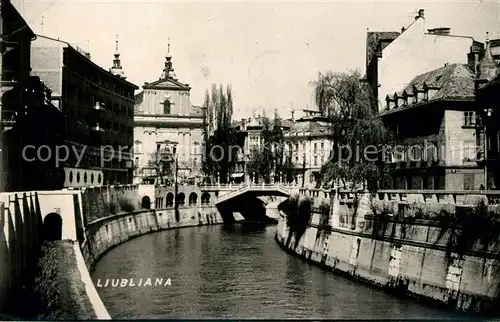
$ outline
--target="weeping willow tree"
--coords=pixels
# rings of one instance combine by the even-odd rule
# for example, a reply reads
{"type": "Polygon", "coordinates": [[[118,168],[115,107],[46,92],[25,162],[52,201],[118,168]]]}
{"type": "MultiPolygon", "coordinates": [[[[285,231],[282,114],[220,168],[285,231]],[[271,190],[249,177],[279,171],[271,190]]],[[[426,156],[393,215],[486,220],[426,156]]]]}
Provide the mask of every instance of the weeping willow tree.
{"type": "Polygon", "coordinates": [[[227,85],[226,92],[221,84],[218,89],[214,83],[211,89],[211,95],[207,90],[205,94],[204,113],[204,134],[204,151],[202,168],[207,177],[218,180],[222,183],[226,183],[230,169],[236,159],[237,149],[233,149],[237,146],[237,137],[235,131],[231,126],[233,111],[233,100],[231,86],[227,85]]]}
{"type": "Polygon", "coordinates": [[[368,85],[361,80],[361,74],[357,71],[346,73],[319,73],[318,78],[313,84],[315,91],[315,98],[320,110],[329,120],[331,124],[333,147],[333,152],[331,158],[322,168],[322,181],[326,183],[339,183],[344,187],[376,189],[384,183],[387,178],[387,171],[384,166],[384,159],[383,148],[390,137],[376,111],[377,103],[368,85]]]}

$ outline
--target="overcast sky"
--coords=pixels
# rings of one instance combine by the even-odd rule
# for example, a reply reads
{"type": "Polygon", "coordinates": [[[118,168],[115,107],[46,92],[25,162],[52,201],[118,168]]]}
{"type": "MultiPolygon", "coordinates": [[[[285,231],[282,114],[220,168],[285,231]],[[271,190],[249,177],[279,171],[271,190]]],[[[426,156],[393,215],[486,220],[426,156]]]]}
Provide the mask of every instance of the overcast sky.
{"type": "Polygon", "coordinates": [[[137,1],[125,0],[66,0],[60,1],[38,0],[11,0],[36,33],[42,33],[42,15],[44,35],[61,39],[89,50],[93,61],[106,69],[111,67],[117,33],[119,37],[122,63],[128,80],[138,85],[159,79],[163,68],[168,40],[170,36],[173,66],[180,81],[192,85],[191,98],[194,105],[202,105],[205,90],[211,83],[232,84],[236,118],[251,115],[254,108],[259,112],[265,107],[270,114],[277,107],[283,116],[289,116],[290,108],[301,109],[313,105],[311,81],[315,79],[319,71],[360,69],[364,74],[366,30],[398,31],[412,22],[419,8],[425,9],[426,27],[450,27],[452,34],[469,35],[482,42],[488,30],[492,38],[500,38],[500,0],[438,1],[314,1],[309,2],[237,1],[211,2],[205,1],[177,2],[162,0],[137,1]]]}

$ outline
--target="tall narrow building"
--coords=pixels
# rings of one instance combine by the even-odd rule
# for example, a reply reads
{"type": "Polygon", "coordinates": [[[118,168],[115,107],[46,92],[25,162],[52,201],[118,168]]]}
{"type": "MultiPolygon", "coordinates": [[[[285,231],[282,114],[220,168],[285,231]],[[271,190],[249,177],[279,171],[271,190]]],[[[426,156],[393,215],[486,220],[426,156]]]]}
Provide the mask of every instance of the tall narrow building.
{"type": "Polygon", "coordinates": [[[477,129],[478,144],[481,148],[479,155],[478,161],[480,165],[484,166],[485,178],[485,189],[499,189],[500,185],[500,109],[497,104],[500,100],[500,66],[496,61],[491,49],[492,45],[487,36],[484,58],[477,64],[477,77],[475,81],[476,111],[483,126],[477,129]]]}
{"type": "Polygon", "coordinates": [[[84,52],[79,48],[59,39],[38,35],[31,48],[31,63],[33,71],[52,89],[52,101],[64,114],[66,123],[65,144],[74,151],[64,163],[64,187],[82,187],[132,183],[133,167],[132,153],[133,135],[134,91],[139,87],[125,80],[121,67],[118,50],[116,53],[112,70],[102,68],[92,61],[89,54],[84,52]]]}

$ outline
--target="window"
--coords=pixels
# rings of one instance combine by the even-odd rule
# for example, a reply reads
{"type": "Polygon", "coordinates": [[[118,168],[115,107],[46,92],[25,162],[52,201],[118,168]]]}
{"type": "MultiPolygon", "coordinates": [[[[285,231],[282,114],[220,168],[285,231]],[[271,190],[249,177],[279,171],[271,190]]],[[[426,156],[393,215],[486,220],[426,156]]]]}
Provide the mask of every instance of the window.
{"type": "Polygon", "coordinates": [[[164,108],[163,113],[166,114],[170,114],[171,104],[169,100],[168,99],[163,102],[163,110],[164,108]]]}
{"type": "Polygon", "coordinates": [[[472,141],[465,141],[464,144],[463,153],[464,155],[463,156],[465,160],[474,160],[476,157],[476,142],[471,140],[472,141]]]}
{"type": "Polygon", "coordinates": [[[314,153],[317,153],[317,143],[314,143],[314,153]]]}
{"type": "Polygon", "coordinates": [[[159,151],[161,146],[159,145],[161,144],[157,144],[156,147],[156,151],[159,151]]]}
{"type": "Polygon", "coordinates": [[[464,126],[474,126],[476,122],[475,121],[475,112],[471,111],[468,111],[464,112],[464,126]]]}
{"type": "Polygon", "coordinates": [[[322,142],[321,145],[321,150],[325,149],[324,148],[324,142],[322,142]]]}
{"type": "Polygon", "coordinates": [[[464,190],[474,190],[474,184],[475,186],[474,178],[474,174],[465,174],[463,175],[464,179],[464,190]]]}
{"type": "Polygon", "coordinates": [[[314,156],[314,166],[317,166],[317,156],[314,156]]]}
{"type": "Polygon", "coordinates": [[[193,164],[195,167],[198,163],[198,160],[199,159],[195,158],[193,160],[193,164]]]}

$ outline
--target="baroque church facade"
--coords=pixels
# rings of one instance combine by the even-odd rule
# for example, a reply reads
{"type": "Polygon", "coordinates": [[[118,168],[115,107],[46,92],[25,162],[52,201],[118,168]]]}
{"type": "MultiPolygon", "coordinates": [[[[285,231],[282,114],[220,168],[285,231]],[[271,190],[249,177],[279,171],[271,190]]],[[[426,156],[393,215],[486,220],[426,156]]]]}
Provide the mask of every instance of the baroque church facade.
{"type": "Polygon", "coordinates": [[[177,161],[178,184],[196,183],[201,179],[203,122],[203,108],[192,105],[190,98],[191,87],[187,84],[180,82],[175,73],[169,48],[166,57],[165,65],[161,76],[158,80],[144,84],[141,91],[135,97],[134,126],[134,154],[135,162],[134,183],[166,183],[158,181],[157,168],[154,164],[158,157],[158,151],[168,152],[168,160],[177,161]]]}

